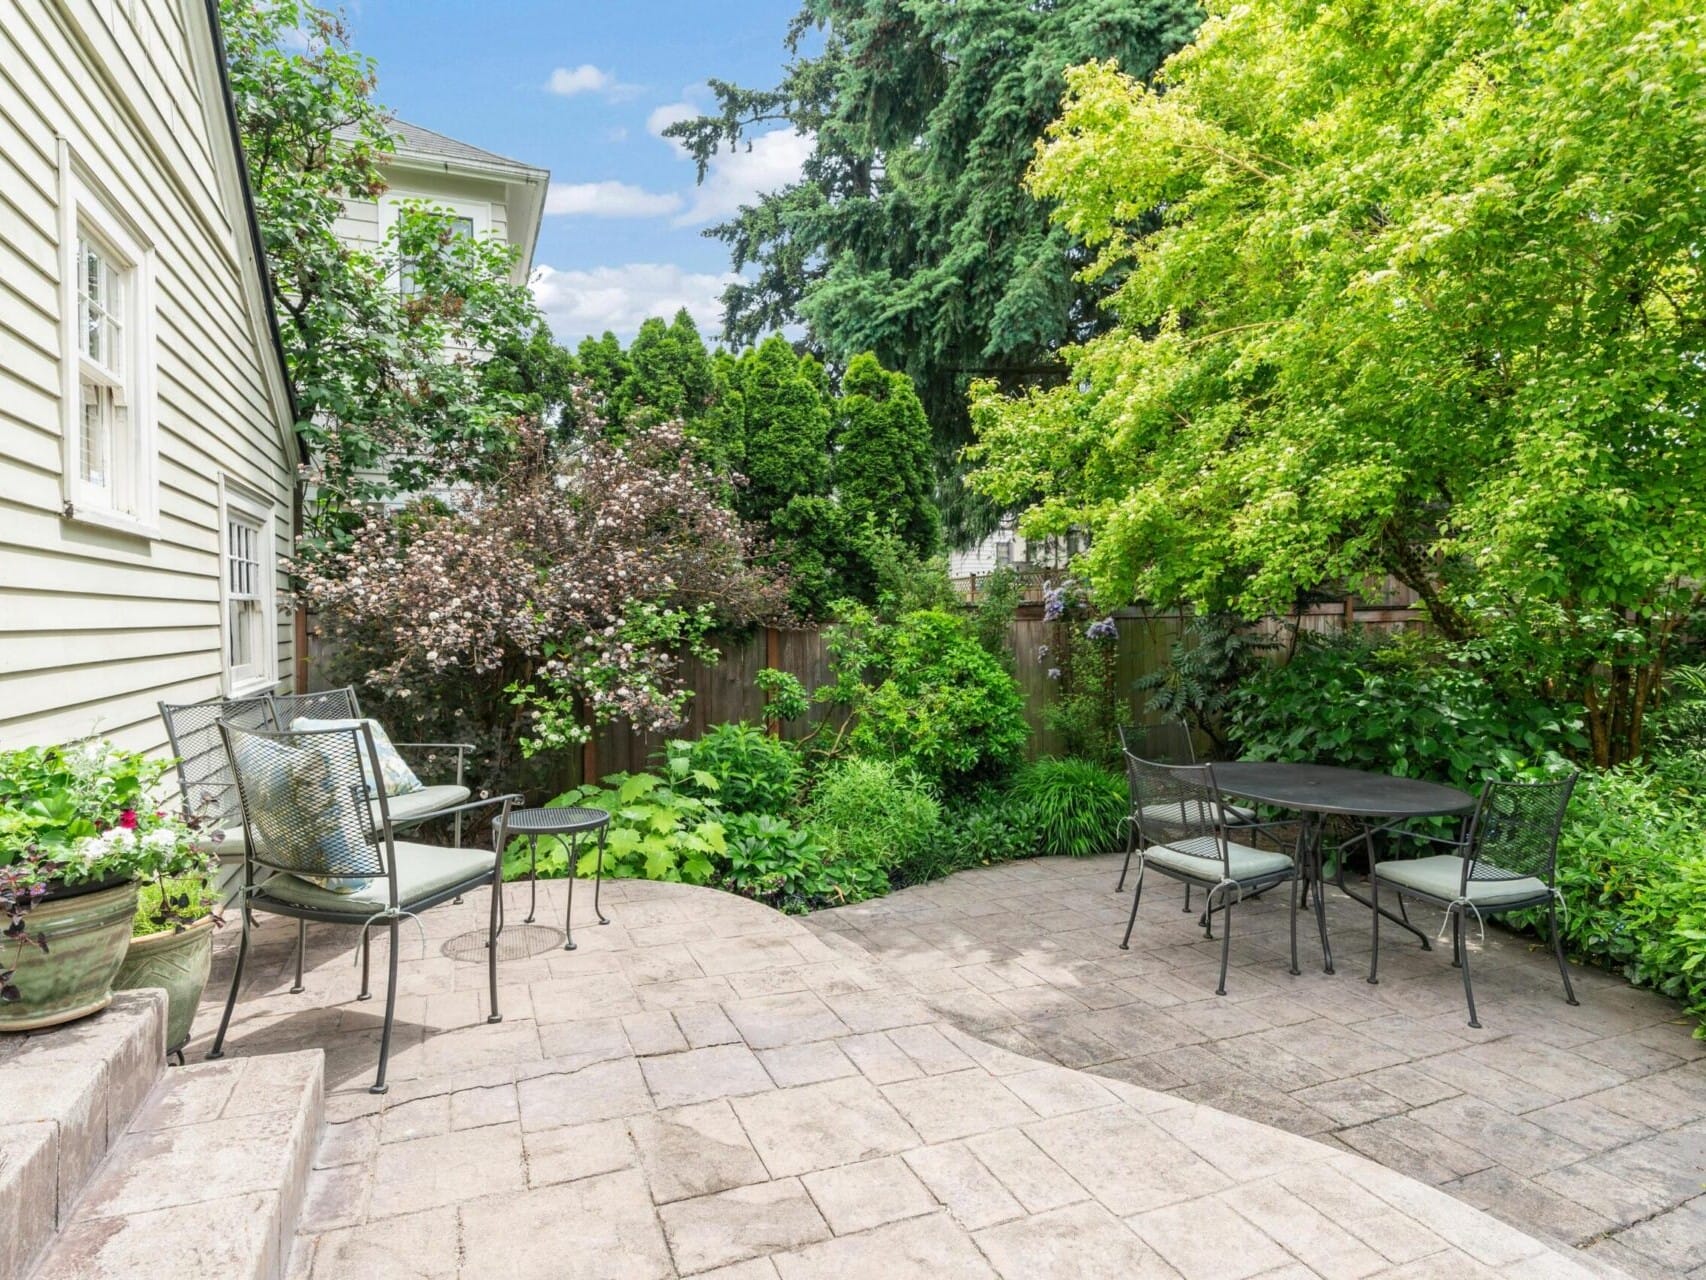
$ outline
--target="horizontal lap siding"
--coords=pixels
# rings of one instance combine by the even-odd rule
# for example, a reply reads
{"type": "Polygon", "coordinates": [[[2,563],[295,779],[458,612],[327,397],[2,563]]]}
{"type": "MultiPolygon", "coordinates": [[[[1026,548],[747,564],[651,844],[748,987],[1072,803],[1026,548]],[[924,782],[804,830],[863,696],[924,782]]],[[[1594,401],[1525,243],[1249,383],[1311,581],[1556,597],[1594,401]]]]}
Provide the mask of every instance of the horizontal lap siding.
{"type": "MultiPolygon", "coordinates": [[[[184,0],[154,0],[134,7],[91,0],[26,0],[0,7],[0,747],[108,732],[127,746],[150,749],[165,745],[154,702],[214,696],[221,689],[218,482],[222,474],[273,499],[280,555],[288,551],[294,458],[280,437],[264,371],[272,353],[256,345],[236,257],[242,209],[227,209],[212,156],[224,139],[209,135],[185,30],[184,0]],[[62,518],[58,139],[61,135],[155,250],[153,325],[159,536],[149,540],[62,518]]],[[[288,678],[292,649],[288,610],[281,608],[278,641],[280,678],[288,678]]]]}

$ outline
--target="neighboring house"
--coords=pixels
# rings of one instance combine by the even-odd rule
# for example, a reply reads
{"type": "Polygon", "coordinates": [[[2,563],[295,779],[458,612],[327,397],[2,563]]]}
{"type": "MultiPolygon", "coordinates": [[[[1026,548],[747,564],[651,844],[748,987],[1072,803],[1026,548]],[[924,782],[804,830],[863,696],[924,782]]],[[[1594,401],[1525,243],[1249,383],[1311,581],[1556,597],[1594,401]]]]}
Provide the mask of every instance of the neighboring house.
{"type": "Polygon", "coordinates": [[[0,6],[0,747],[67,740],[99,732],[139,750],[166,744],[154,703],[271,689],[291,678],[294,655],[292,618],[279,597],[278,559],[290,549],[299,461],[293,411],[226,87],[214,0],[8,0],[0,6]]]}
{"type": "Polygon", "coordinates": [[[1075,532],[1065,538],[1051,537],[1040,541],[1027,539],[1017,532],[1015,517],[1006,515],[994,532],[969,548],[954,550],[949,553],[949,573],[956,580],[985,577],[1000,568],[1009,567],[1020,570],[1064,569],[1087,542],[1075,532]]]}
{"type": "Polygon", "coordinates": [[[353,247],[372,249],[380,245],[394,223],[397,206],[415,200],[450,209],[468,235],[495,235],[520,248],[513,278],[518,285],[527,283],[549,184],[549,171],[481,149],[395,118],[386,122],[395,139],[395,153],[383,158],[379,166],[390,188],[375,200],[347,202],[337,228],[341,239],[353,247]]]}

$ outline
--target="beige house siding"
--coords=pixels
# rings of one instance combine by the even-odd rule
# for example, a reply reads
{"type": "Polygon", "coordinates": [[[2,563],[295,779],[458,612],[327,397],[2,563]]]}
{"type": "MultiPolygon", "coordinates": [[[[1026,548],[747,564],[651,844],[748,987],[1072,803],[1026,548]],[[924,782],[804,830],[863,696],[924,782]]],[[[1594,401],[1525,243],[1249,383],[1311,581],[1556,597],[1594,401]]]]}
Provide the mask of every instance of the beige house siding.
{"type": "MultiPolygon", "coordinates": [[[[288,408],[259,293],[203,0],[16,0],[0,6],[0,747],[65,740],[98,731],[139,750],[165,744],[154,702],[212,697],[225,688],[220,495],[225,489],[271,505],[274,553],[288,552],[295,472],[288,408]],[[62,262],[67,214],[62,196],[68,163],[121,219],[149,257],[156,516],[145,533],[125,532],[66,516],[63,415],[68,326],[62,262]]],[[[276,608],[276,673],[281,683],[292,672],[292,618],[282,603],[276,608]]]]}
{"type": "MultiPolygon", "coordinates": [[[[385,174],[390,189],[376,200],[347,202],[335,229],[341,240],[355,248],[373,251],[382,243],[393,218],[386,206],[410,200],[449,206],[457,212],[473,215],[478,234],[491,234],[511,244],[508,196],[511,186],[506,182],[386,165],[385,174]]],[[[525,283],[531,265],[527,259],[531,246],[522,241],[523,254],[513,273],[516,283],[525,283]]]]}

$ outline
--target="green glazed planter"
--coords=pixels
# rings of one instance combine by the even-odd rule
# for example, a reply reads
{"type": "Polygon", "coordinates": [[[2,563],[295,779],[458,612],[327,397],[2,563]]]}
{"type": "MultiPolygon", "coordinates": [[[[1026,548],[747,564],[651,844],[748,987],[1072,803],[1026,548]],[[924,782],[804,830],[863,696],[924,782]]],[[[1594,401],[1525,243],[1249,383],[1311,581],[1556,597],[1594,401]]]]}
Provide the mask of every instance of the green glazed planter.
{"type": "Polygon", "coordinates": [[[12,980],[22,993],[19,1001],[0,1004],[0,1031],[32,1031],[73,1021],[104,1009],[111,1001],[114,979],[128,948],[139,889],[133,880],[111,885],[50,890],[25,916],[30,936],[45,935],[49,950],[8,942],[3,953],[7,964],[17,964],[12,980]]]}
{"type": "Polygon", "coordinates": [[[169,931],[133,937],[113,984],[115,989],[163,988],[168,994],[167,1053],[178,1053],[189,1039],[192,1022],[210,974],[214,920],[208,916],[178,932],[169,931]]]}

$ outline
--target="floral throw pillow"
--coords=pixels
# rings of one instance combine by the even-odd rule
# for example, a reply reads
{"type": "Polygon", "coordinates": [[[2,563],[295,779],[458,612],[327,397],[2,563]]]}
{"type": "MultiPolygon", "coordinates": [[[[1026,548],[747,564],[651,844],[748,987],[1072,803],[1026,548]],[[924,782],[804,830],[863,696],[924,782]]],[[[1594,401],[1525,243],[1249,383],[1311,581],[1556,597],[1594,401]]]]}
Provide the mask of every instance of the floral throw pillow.
{"type": "MultiPolygon", "coordinates": [[[[385,796],[396,796],[424,790],[424,786],[393,746],[383,728],[375,720],[333,719],[319,719],[305,717],[294,720],[291,730],[319,730],[339,728],[354,728],[365,723],[371,729],[385,796]]],[[[367,754],[362,751],[364,774],[368,767],[367,754]]]]}

